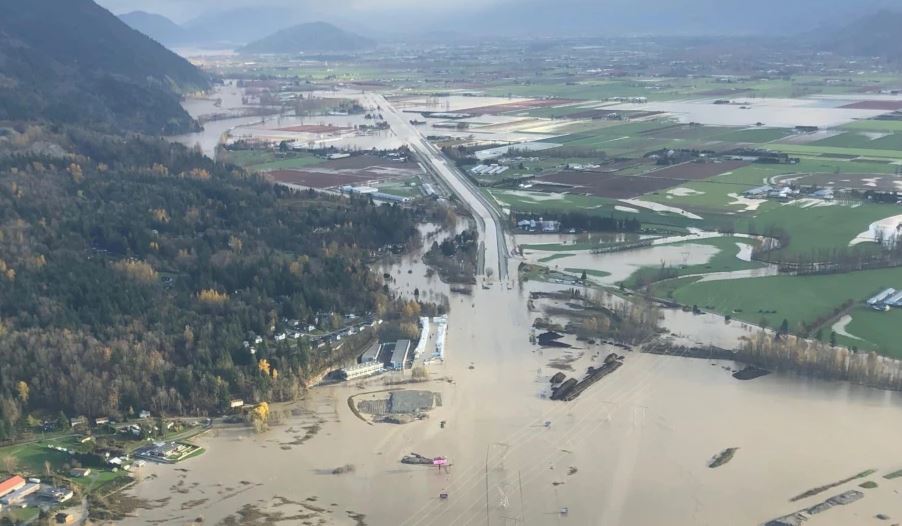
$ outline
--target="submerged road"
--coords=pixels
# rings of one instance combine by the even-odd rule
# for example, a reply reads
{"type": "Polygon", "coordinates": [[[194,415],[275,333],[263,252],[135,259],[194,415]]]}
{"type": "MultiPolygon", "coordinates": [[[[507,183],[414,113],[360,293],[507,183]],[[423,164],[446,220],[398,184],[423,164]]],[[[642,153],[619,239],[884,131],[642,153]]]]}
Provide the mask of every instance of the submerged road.
{"type": "Polygon", "coordinates": [[[409,118],[395,108],[381,94],[369,93],[365,95],[369,104],[378,107],[394,133],[408,144],[409,148],[443,181],[471,212],[476,219],[482,244],[483,265],[482,272],[488,279],[495,275],[503,284],[508,278],[508,258],[509,254],[503,228],[503,219],[500,213],[468,178],[444,156],[442,152],[425,138],[414,125],[409,122],[409,118]]]}

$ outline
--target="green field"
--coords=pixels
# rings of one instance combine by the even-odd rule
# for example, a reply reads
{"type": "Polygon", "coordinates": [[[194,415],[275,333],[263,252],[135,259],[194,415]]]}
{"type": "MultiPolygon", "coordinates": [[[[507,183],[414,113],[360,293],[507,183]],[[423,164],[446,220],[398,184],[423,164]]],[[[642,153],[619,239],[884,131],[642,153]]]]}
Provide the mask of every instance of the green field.
{"type": "Polygon", "coordinates": [[[487,95],[500,96],[541,97],[552,97],[582,100],[596,100],[600,101],[613,97],[646,97],[650,100],[667,100],[678,98],[694,91],[690,79],[642,80],[584,81],[576,83],[565,83],[558,81],[543,82],[539,81],[529,83],[492,86],[486,90],[487,95]]]}
{"type": "Polygon", "coordinates": [[[902,132],[902,120],[858,120],[842,126],[844,129],[853,130],[861,130],[879,132],[902,132]]]}
{"type": "Polygon", "coordinates": [[[666,148],[675,149],[702,149],[725,142],[756,142],[779,139],[786,136],[783,130],[746,130],[739,128],[678,124],[669,119],[657,119],[652,120],[600,126],[586,131],[561,136],[553,140],[568,146],[585,147],[604,151],[610,156],[621,156],[640,157],[650,152],[666,148]]]}
{"type": "Polygon", "coordinates": [[[224,159],[228,162],[236,164],[250,171],[259,172],[292,169],[299,169],[324,162],[324,160],[307,152],[292,152],[284,154],[269,151],[253,150],[228,151],[224,159]]]}
{"type": "Polygon", "coordinates": [[[419,179],[415,178],[405,178],[407,179],[389,181],[378,185],[377,188],[380,192],[405,197],[413,198],[420,197],[423,195],[420,189],[419,179]]]}
{"type": "Polygon", "coordinates": [[[793,130],[780,128],[754,128],[750,129],[737,130],[720,135],[717,139],[725,142],[748,143],[765,143],[779,140],[784,138],[793,134],[793,130]]]}
{"type": "Polygon", "coordinates": [[[873,149],[865,148],[848,148],[844,147],[828,146],[785,144],[770,144],[767,148],[793,155],[810,156],[840,156],[874,158],[883,158],[895,160],[902,160],[902,150],[873,149]]]}
{"type": "Polygon", "coordinates": [[[692,226],[699,226],[700,222],[677,214],[640,209],[638,213],[625,212],[616,210],[615,206],[623,205],[618,200],[589,196],[572,194],[558,194],[549,199],[550,194],[535,192],[517,191],[497,189],[484,189],[483,191],[503,207],[516,211],[531,213],[554,213],[579,211],[591,215],[624,219],[631,218],[639,220],[644,226],[661,226],[666,227],[670,230],[677,230],[692,226]]]}
{"type": "Polygon", "coordinates": [[[898,133],[893,133],[877,138],[872,138],[862,132],[847,132],[812,143],[811,144],[815,146],[821,146],[862,149],[893,150],[902,150],[902,132],[898,133]]]}
{"type": "MultiPolygon", "coordinates": [[[[793,204],[773,204],[754,216],[737,221],[737,230],[744,232],[755,231],[762,234],[770,227],[779,227],[788,232],[791,237],[789,246],[782,251],[793,254],[808,254],[815,250],[839,248],[846,248],[857,235],[867,230],[871,223],[901,213],[896,205],[865,204],[855,207],[840,205],[803,207],[793,204]]],[[[870,250],[873,245],[858,245],[858,250],[870,250]]]]}
{"type": "MultiPolygon", "coordinates": [[[[672,298],[685,305],[696,305],[755,324],[765,319],[769,327],[778,327],[785,318],[793,331],[803,322],[809,323],[821,316],[829,315],[833,310],[847,300],[862,302],[875,293],[890,286],[902,289],[902,267],[833,275],[807,276],[782,276],[724,281],[702,282],[686,278],[658,285],[653,289],[656,295],[672,298]]],[[[902,358],[902,344],[898,339],[898,328],[902,318],[902,310],[888,313],[868,312],[857,308],[853,313],[853,321],[847,329],[851,333],[870,342],[884,354],[902,358]]],[[[855,345],[854,340],[841,339],[842,344],[855,345]]],[[[830,334],[830,326],[823,328],[823,334],[830,334]]]]}
{"type": "Polygon", "coordinates": [[[591,269],[573,268],[565,268],[564,271],[572,274],[579,275],[583,273],[590,277],[594,277],[601,278],[606,277],[610,275],[610,273],[603,271],[591,269]]]}
{"type": "Polygon", "coordinates": [[[845,345],[858,347],[869,350],[879,350],[898,358],[902,358],[902,343],[899,339],[898,327],[902,327],[902,310],[896,309],[889,312],[881,312],[862,306],[851,312],[852,320],[846,327],[846,331],[854,336],[863,339],[848,338],[840,336],[839,340],[845,345]]]}

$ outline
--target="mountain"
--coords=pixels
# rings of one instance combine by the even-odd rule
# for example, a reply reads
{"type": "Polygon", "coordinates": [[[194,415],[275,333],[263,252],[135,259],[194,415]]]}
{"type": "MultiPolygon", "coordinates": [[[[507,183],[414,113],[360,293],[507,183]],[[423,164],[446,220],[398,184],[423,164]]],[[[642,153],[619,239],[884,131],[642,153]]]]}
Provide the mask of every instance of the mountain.
{"type": "Polygon", "coordinates": [[[845,55],[858,56],[881,57],[891,61],[898,62],[902,61],[902,39],[898,38],[902,26],[902,12],[885,10],[866,17],[860,18],[845,26],[825,34],[819,35],[820,46],[824,49],[845,55]]]}
{"type": "Polygon", "coordinates": [[[315,22],[297,25],[277,32],[267,37],[251,43],[239,50],[243,53],[289,53],[335,51],[353,51],[368,48],[375,45],[374,41],[356,34],[341,29],[325,22],[315,22]]]}
{"type": "Polygon", "coordinates": [[[205,74],[152,39],[133,29],[91,0],[29,0],[12,2],[0,2],[0,120],[41,120],[114,130],[127,130],[153,134],[182,132],[197,127],[195,123],[179,104],[179,93],[209,87],[209,80],[205,74]]]}
{"type": "Polygon", "coordinates": [[[150,37],[165,46],[170,47],[187,43],[191,40],[190,33],[183,28],[164,16],[143,11],[134,11],[126,14],[119,15],[120,19],[132,28],[150,37]]]}
{"type": "MultiPolygon", "coordinates": [[[[531,36],[601,36],[664,35],[681,36],[792,35],[834,22],[851,20],[855,17],[894,4],[898,5],[898,0],[761,0],[750,3],[746,0],[646,0],[639,9],[633,0],[555,0],[518,0],[514,2],[485,2],[470,9],[460,9],[429,22],[423,22],[423,27],[429,29],[455,28],[472,35],[531,36]]],[[[371,21],[374,27],[380,26],[383,18],[373,17],[371,21]]]]}
{"type": "Polygon", "coordinates": [[[215,11],[198,17],[183,24],[183,28],[188,32],[193,43],[208,45],[225,45],[235,47],[260,39],[277,31],[304,21],[300,10],[277,7],[258,6],[253,8],[241,8],[222,11],[215,11]]]}

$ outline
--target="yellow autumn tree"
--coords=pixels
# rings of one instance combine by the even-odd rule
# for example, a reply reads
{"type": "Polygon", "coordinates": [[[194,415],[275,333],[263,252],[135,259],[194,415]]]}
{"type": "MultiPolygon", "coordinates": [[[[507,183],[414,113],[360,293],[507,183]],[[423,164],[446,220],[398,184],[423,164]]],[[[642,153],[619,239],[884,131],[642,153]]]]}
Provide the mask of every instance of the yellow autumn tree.
{"type": "Polygon", "coordinates": [[[201,180],[206,180],[210,179],[210,174],[206,169],[196,168],[187,173],[188,177],[201,180]]]}
{"type": "Polygon", "coordinates": [[[144,261],[134,260],[116,261],[112,266],[115,270],[125,275],[135,281],[142,283],[152,283],[157,281],[158,277],[157,273],[150,264],[144,261]]]}
{"type": "Polygon", "coordinates": [[[169,174],[169,171],[167,167],[158,163],[154,163],[151,168],[151,172],[155,175],[160,176],[165,176],[169,174]]]}
{"type": "Polygon", "coordinates": [[[412,319],[418,317],[420,314],[420,306],[417,302],[413,301],[408,301],[404,306],[402,310],[402,316],[407,319],[412,319]]]}
{"type": "Polygon", "coordinates": [[[223,305],[228,299],[228,294],[211,289],[206,289],[198,293],[198,301],[211,305],[223,305]]]}
{"type": "Polygon", "coordinates": [[[158,222],[163,223],[168,223],[170,220],[170,218],[167,210],[161,208],[151,210],[152,217],[158,222]]]}
{"type": "Polygon", "coordinates": [[[243,244],[242,240],[238,237],[233,235],[234,236],[230,236],[229,243],[228,243],[231,250],[235,252],[241,252],[242,248],[243,248],[243,244]]]}
{"type": "Polygon", "coordinates": [[[81,166],[76,163],[70,163],[67,169],[73,180],[77,183],[79,183],[84,180],[83,172],[81,166]]]}
{"type": "Polygon", "coordinates": [[[250,413],[251,422],[257,432],[262,432],[266,430],[270,415],[269,406],[267,402],[262,402],[256,406],[250,413]]]}
{"type": "Polygon", "coordinates": [[[265,375],[270,375],[271,366],[267,359],[261,358],[258,362],[258,369],[265,375]]]}
{"type": "Polygon", "coordinates": [[[23,403],[27,403],[30,393],[30,389],[28,385],[25,381],[20,381],[16,383],[16,388],[19,400],[23,403]]]}
{"type": "Polygon", "coordinates": [[[8,265],[4,260],[0,259],[0,275],[4,276],[11,281],[15,279],[16,274],[14,269],[8,266],[8,265]]]}

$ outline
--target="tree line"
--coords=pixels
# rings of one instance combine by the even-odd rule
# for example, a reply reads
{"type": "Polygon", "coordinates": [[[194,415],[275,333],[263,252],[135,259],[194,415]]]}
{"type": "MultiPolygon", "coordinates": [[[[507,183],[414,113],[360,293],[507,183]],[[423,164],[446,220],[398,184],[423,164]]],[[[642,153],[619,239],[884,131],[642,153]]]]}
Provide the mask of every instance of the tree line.
{"type": "Polygon", "coordinates": [[[45,133],[71,153],[63,158],[24,154],[0,156],[0,364],[0,439],[11,437],[28,415],[113,416],[145,409],[180,414],[219,412],[234,397],[260,401],[299,392],[307,378],[342,352],[329,346],[313,348],[305,340],[259,345],[254,356],[242,343],[254,335],[270,336],[285,318],[313,324],[319,313],[372,313],[387,319],[400,318],[404,305],[394,299],[369,264],[390,248],[417,243],[417,210],[304,192],[293,193],[230,165],[214,162],[194,150],[147,137],[122,139],[65,128],[45,133]],[[264,375],[257,364],[264,357],[273,369],[264,375]]]}

